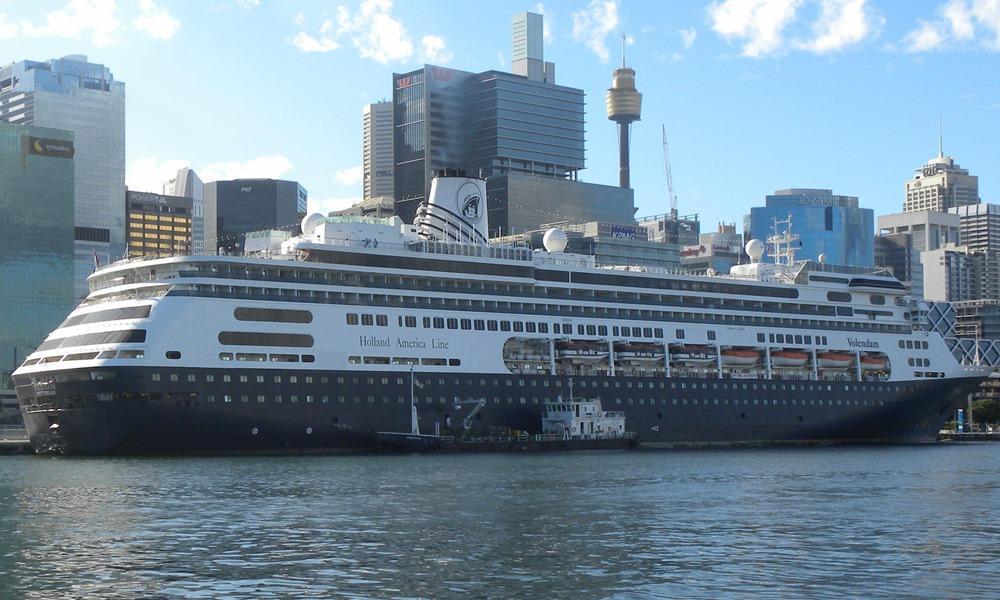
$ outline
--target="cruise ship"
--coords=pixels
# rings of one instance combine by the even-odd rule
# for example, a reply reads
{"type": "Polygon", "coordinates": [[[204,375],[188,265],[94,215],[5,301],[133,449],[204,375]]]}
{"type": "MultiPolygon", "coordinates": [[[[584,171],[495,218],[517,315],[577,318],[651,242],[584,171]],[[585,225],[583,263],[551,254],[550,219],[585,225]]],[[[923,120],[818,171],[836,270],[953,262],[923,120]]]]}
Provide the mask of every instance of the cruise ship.
{"type": "Polygon", "coordinates": [[[501,430],[539,433],[545,405],[573,391],[624,415],[641,446],[914,442],[932,440],[990,369],[959,364],[939,335],[916,330],[911,323],[915,305],[896,278],[863,272],[846,273],[813,261],[762,263],[763,243],[748,242],[750,261],[723,275],[695,276],[638,266],[597,266],[594,257],[565,253],[566,233],[554,228],[545,234],[545,250],[489,244],[484,181],[454,173],[441,173],[412,225],[390,218],[306,216],[299,235],[270,231],[248,236],[243,256],[185,256],[120,261],[95,271],[89,278],[90,294],[14,373],[17,397],[35,451],[72,454],[362,451],[376,446],[378,431],[410,431],[413,403],[421,433],[448,433],[485,399],[472,421],[473,434],[501,430]]]}

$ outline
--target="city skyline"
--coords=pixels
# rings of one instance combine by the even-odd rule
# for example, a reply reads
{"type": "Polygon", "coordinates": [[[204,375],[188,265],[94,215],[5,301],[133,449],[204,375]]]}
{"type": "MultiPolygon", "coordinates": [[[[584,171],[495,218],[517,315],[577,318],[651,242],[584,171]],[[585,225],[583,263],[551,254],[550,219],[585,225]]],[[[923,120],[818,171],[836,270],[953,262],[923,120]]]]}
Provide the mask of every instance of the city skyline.
{"type": "Polygon", "coordinates": [[[659,126],[665,124],[671,139],[671,158],[682,214],[698,212],[705,223],[737,220],[774,189],[792,187],[834,188],[882,215],[901,211],[906,179],[937,152],[938,114],[944,121],[944,152],[980,177],[983,202],[1000,201],[994,172],[1000,152],[990,140],[1000,132],[1000,84],[987,76],[997,62],[1000,37],[988,3],[927,1],[900,6],[884,2],[757,2],[742,15],[730,2],[696,2],[667,7],[639,2],[552,3],[496,6],[441,3],[441,10],[388,2],[346,2],[341,11],[314,1],[292,5],[244,0],[200,7],[148,0],[137,3],[57,1],[0,8],[0,48],[4,64],[21,59],[43,60],[84,53],[128,84],[127,164],[132,187],[154,191],[181,166],[189,163],[207,181],[240,177],[272,177],[301,181],[325,212],[361,198],[361,106],[391,96],[391,77],[430,62],[458,69],[511,71],[510,26],[515,11],[543,11],[548,31],[544,57],[559,64],[559,83],[586,91],[587,161],[580,180],[611,185],[617,180],[616,130],[604,113],[603,96],[619,59],[618,32],[630,35],[627,60],[645,97],[643,119],[632,127],[632,179],[639,216],[668,211],[659,126]]]}

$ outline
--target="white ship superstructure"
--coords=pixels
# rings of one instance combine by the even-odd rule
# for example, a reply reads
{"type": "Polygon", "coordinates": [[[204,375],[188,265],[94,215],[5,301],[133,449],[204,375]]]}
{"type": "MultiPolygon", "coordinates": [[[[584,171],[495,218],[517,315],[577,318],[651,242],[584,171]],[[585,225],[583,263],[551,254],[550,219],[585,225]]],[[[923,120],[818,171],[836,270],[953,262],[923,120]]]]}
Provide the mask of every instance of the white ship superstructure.
{"type": "Polygon", "coordinates": [[[918,440],[930,438],[989,369],[959,365],[939,336],[911,329],[911,302],[897,279],[868,273],[841,273],[823,265],[761,263],[759,242],[748,249],[756,262],[735,267],[729,276],[700,277],[629,266],[596,268],[592,257],[564,253],[565,233],[549,231],[545,251],[486,244],[485,186],[481,180],[450,175],[437,178],[414,226],[392,219],[308,216],[299,236],[276,233],[247,237],[247,256],[190,256],[117,262],[90,277],[91,294],[14,373],[17,392],[35,449],[70,452],[195,451],[370,447],[377,431],[400,431],[410,426],[410,370],[420,386],[416,399],[426,431],[462,420],[467,409],[454,406],[455,394],[487,399],[475,426],[536,430],[545,404],[560,395],[572,377],[580,393],[601,400],[605,409],[623,412],[643,445],[682,444],[918,440]]]}

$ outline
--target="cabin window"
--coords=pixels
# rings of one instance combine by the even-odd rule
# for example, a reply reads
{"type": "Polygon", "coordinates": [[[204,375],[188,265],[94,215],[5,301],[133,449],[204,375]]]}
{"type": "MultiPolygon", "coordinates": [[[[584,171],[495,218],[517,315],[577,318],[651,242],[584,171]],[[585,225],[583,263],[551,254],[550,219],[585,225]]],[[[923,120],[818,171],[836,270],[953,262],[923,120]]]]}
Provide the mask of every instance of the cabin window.
{"type": "Polygon", "coordinates": [[[685,331],[682,329],[678,329],[675,331],[675,335],[677,339],[685,339],[685,331]]]}
{"type": "Polygon", "coordinates": [[[166,354],[166,358],[172,360],[176,360],[181,358],[181,353],[178,351],[167,351],[166,354]]]}
{"type": "Polygon", "coordinates": [[[707,332],[707,339],[711,341],[717,340],[716,339],[716,332],[712,330],[711,330],[707,332]]]}
{"type": "Polygon", "coordinates": [[[361,314],[361,321],[362,325],[369,326],[374,325],[374,316],[370,314],[361,314]]]}

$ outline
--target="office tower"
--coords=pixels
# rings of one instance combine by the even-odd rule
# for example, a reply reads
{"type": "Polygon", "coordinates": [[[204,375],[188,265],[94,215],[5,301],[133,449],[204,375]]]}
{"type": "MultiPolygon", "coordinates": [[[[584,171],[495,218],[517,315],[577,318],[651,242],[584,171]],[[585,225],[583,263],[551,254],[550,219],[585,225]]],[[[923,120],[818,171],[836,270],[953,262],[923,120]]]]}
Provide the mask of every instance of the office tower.
{"type": "Polygon", "coordinates": [[[126,195],[127,215],[128,253],[129,257],[157,257],[192,254],[192,225],[193,199],[186,197],[128,190],[126,195]]]}
{"type": "Polygon", "coordinates": [[[205,245],[207,254],[214,248],[219,253],[239,255],[243,252],[245,237],[248,232],[276,229],[295,231],[307,211],[307,192],[298,182],[268,179],[238,179],[229,181],[218,181],[205,184],[205,245]]]}
{"type": "Polygon", "coordinates": [[[191,244],[190,253],[195,254],[205,254],[204,233],[204,184],[195,171],[188,167],[179,168],[176,176],[164,185],[163,194],[170,196],[177,196],[191,199],[191,244]]]}
{"type": "Polygon", "coordinates": [[[551,83],[555,83],[554,64],[544,62],[544,18],[541,14],[526,12],[514,14],[512,22],[512,56],[511,69],[512,73],[526,77],[531,80],[551,83]]]}
{"type": "Polygon", "coordinates": [[[897,279],[909,287],[914,297],[924,298],[924,269],[922,261],[922,253],[939,249],[947,244],[958,244],[960,240],[960,221],[957,215],[938,211],[918,211],[878,216],[878,235],[875,239],[875,266],[890,269],[897,279]]]}
{"type": "Polygon", "coordinates": [[[394,198],[393,157],[393,103],[388,101],[382,101],[364,106],[363,111],[363,200],[368,200],[380,196],[394,198]]]}
{"type": "MultiPolygon", "coordinates": [[[[818,260],[820,254],[825,255],[825,262],[832,264],[866,267],[874,267],[874,212],[870,209],[859,208],[858,197],[835,195],[828,189],[791,188],[778,191],[765,197],[765,207],[752,207],[750,217],[751,237],[764,241],[775,232],[775,222],[790,219],[792,232],[800,237],[800,245],[795,255],[798,260],[818,260]]],[[[785,231],[783,224],[777,234],[785,231]]]]}
{"type": "Polygon", "coordinates": [[[943,155],[943,149],[939,144],[939,154],[917,170],[913,178],[905,183],[905,193],[904,212],[911,212],[927,210],[940,211],[947,211],[952,208],[980,203],[978,188],[978,177],[969,174],[968,170],[960,167],[952,157],[943,155]]]}
{"type": "Polygon", "coordinates": [[[732,266],[745,262],[744,243],[743,234],[737,231],[735,223],[731,224],[719,223],[717,231],[702,233],[699,237],[699,243],[695,245],[688,245],[680,250],[681,266],[690,273],[704,274],[710,271],[719,274],[728,274],[732,266]]]}
{"type": "Polygon", "coordinates": [[[0,283],[0,398],[8,409],[15,400],[9,374],[66,316],[74,307],[74,144],[72,131],[0,123],[0,283]]]}
{"type": "Polygon", "coordinates": [[[12,123],[57,128],[74,132],[75,162],[75,296],[82,299],[88,292],[86,278],[93,271],[95,254],[102,265],[121,258],[125,249],[125,83],[115,80],[110,70],[103,65],[88,62],[86,56],[73,55],[45,62],[21,61],[0,68],[0,120],[12,123]]]}
{"type": "MultiPolygon", "coordinates": [[[[653,241],[647,239],[647,230],[635,225],[589,221],[591,222],[561,223],[553,225],[565,231],[567,238],[566,253],[583,255],[587,257],[593,257],[594,266],[600,267],[625,265],[672,269],[678,268],[680,263],[677,245],[653,241]]],[[[525,245],[534,249],[544,248],[543,238],[550,226],[493,239],[499,243],[525,245]]]]}
{"type": "Polygon", "coordinates": [[[1000,204],[986,204],[968,205],[950,208],[948,212],[958,215],[962,246],[967,246],[972,249],[983,251],[1000,251],[1000,204]]]}
{"type": "Polygon", "coordinates": [[[638,219],[637,224],[646,230],[648,238],[651,241],[676,245],[680,248],[698,244],[701,237],[699,215],[695,214],[679,216],[671,213],[645,217],[638,219]]]}
{"type": "Polygon", "coordinates": [[[981,257],[974,251],[965,246],[958,246],[950,243],[936,249],[923,252],[922,257],[924,278],[923,285],[923,298],[930,301],[941,302],[953,302],[977,299],[979,295],[979,276],[981,257]]]}

